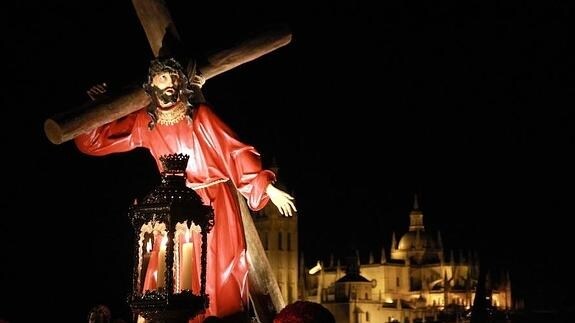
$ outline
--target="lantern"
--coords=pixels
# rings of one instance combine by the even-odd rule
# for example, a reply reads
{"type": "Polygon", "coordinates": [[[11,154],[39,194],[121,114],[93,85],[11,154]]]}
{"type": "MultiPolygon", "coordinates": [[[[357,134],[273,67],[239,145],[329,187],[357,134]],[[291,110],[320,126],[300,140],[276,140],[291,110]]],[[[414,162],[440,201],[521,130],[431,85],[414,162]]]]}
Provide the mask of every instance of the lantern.
{"type": "Polygon", "coordinates": [[[189,156],[182,154],[173,154],[160,157],[163,168],[161,183],[140,202],[131,206],[129,213],[135,233],[134,254],[133,289],[129,299],[130,306],[134,314],[153,322],[185,322],[199,314],[204,312],[210,302],[206,291],[207,235],[213,226],[214,217],[212,208],[204,205],[195,191],[187,187],[185,172],[189,156]]]}

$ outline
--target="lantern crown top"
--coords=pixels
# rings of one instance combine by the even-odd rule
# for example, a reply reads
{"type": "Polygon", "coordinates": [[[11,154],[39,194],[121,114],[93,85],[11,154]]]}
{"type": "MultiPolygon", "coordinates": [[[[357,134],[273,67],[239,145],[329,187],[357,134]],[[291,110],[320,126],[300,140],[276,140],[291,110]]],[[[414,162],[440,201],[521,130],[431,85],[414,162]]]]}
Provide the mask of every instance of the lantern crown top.
{"type": "Polygon", "coordinates": [[[172,174],[185,173],[189,159],[189,155],[179,153],[177,154],[172,154],[160,156],[160,160],[162,164],[163,172],[167,174],[172,174]]]}

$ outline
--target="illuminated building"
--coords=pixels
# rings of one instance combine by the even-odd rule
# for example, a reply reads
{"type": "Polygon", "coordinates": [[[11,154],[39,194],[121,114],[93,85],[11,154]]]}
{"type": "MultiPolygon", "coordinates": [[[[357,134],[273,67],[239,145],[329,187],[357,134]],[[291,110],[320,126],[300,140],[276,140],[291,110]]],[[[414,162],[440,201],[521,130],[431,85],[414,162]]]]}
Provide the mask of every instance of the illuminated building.
{"type": "MultiPolygon", "coordinates": [[[[394,233],[388,258],[383,247],[377,263],[372,253],[366,263],[360,263],[359,254],[345,260],[343,265],[339,260],[334,264],[333,257],[327,265],[319,261],[308,270],[299,273],[303,280],[302,287],[305,300],[317,302],[329,309],[336,318],[336,322],[413,322],[434,320],[443,315],[450,315],[462,318],[473,304],[479,275],[479,265],[477,253],[471,252],[458,252],[456,257],[452,250],[447,257],[444,251],[443,242],[439,232],[433,233],[425,231],[422,213],[416,199],[410,215],[410,223],[408,231],[397,241],[394,233]]],[[[488,276],[486,300],[496,309],[507,310],[512,307],[511,288],[509,274],[505,273],[494,279],[492,275],[488,276]]]]}

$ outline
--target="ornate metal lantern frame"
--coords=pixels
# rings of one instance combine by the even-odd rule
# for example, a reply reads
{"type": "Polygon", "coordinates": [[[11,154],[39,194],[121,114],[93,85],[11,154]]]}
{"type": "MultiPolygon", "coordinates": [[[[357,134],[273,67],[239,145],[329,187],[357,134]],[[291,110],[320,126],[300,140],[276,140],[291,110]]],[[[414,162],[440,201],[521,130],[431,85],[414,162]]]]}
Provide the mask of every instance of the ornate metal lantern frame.
{"type": "MultiPolygon", "coordinates": [[[[146,196],[141,203],[130,206],[129,215],[134,231],[134,257],[133,288],[128,300],[133,313],[153,322],[184,322],[204,312],[209,303],[209,297],[206,293],[207,237],[214,224],[214,216],[212,208],[203,204],[200,198],[194,190],[186,186],[185,170],[190,156],[182,154],[173,154],[160,157],[164,169],[161,183],[146,196]],[[199,282],[194,282],[194,288],[183,274],[186,274],[185,262],[187,258],[196,259],[195,255],[199,255],[200,261],[199,267],[200,273],[192,276],[199,277],[199,282]],[[184,254],[187,250],[182,243],[182,236],[191,233],[197,236],[195,241],[201,241],[200,251],[184,254]],[[150,269],[152,265],[150,245],[156,246],[161,245],[160,253],[155,255],[157,269],[154,277],[150,277],[150,269]],[[163,237],[161,244],[156,240],[163,237]],[[153,279],[155,283],[149,283],[153,279]]],[[[193,268],[198,268],[196,263],[193,268]]]]}

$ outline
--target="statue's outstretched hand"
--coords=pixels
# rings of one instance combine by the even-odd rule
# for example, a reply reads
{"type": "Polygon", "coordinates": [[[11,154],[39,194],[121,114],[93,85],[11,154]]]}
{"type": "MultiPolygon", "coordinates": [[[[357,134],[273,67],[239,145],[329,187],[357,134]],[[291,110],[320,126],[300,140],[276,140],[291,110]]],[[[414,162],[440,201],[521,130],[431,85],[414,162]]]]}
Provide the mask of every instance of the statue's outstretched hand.
{"type": "Polygon", "coordinates": [[[278,208],[281,214],[287,217],[292,216],[297,210],[293,202],[294,198],[289,194],[275,187],[270,183],[266,188],[266,192],[270,198],[271,202],[278,208]]]}
{"type": "Polygon", "coordinates": [[[95,100],[102,97],[106,94],[107,90],[107,84],[105,83],[100,83],[102,84],[97,84],[93,86],[88,90],[86,92],[88,96],[89,96],[91,100],[95,100]]]}

